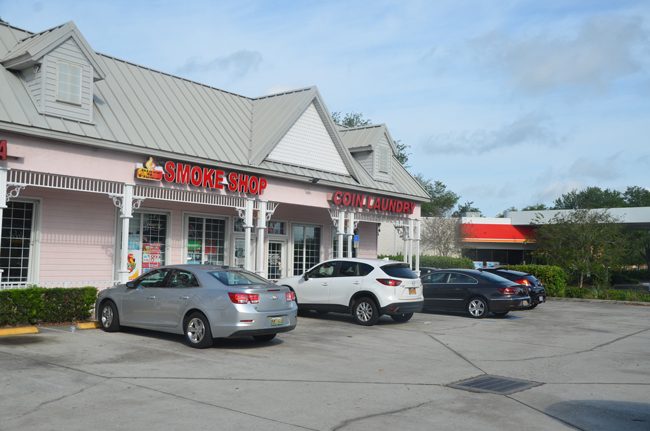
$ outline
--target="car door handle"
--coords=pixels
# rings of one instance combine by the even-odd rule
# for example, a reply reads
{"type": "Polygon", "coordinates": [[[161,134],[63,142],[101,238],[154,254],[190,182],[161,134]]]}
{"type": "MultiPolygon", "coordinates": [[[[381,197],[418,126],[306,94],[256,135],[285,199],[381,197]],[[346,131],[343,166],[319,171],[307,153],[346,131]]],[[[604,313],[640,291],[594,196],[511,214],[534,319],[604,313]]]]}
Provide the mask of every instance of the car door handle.
{"type": "Polygon", "coordinates": [[[180,296],[179,299],[184,300],[188,300],[189,298],[189,296],[180,296]]]}
{"type": "Polygon", "coordinates": [[[324,282],[323,284],[322,282],[322,286],[328,286],[328,283],[324,282]]]}
{"type": "Polygon", "coordinates": [[[156,296],[150,296],[145,299],[149,300],[155,300],[156,298],[156,296]]]}
{"type": "Polygon", "coordinates": [[[360,281],[355,281],[351,284],[358,285],[360,284],[360,281]]]}

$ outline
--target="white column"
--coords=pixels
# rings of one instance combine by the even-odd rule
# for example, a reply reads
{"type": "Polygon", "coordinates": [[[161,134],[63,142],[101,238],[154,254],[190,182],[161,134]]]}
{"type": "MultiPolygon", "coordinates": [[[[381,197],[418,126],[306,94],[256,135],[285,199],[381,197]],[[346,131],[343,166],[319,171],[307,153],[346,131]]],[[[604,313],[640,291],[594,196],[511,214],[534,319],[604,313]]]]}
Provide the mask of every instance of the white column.
{"type": "Polygon", "coordinates": [[[354,212],[350,211],[348,215],[347,238],[347,245],[348,250],[347,257],[352,259],[353,255],[353,247],[354,225],[354,212]]]}
{"type": "Polygon", "coordinates": [[[409,258],[408,262],[411,269],[413,268],[413,244],[415,236],[414,231],[414,221],[413,219],[409,219],[409,240],[408,244],[409,252],[409,258]]]}
{"type": "Polygon", "coordinates": [[[408,248],[409,234],[408,225],[405,221],[402,226],[403,251],[403,260],[406,264],[409,260],[408,259],[408,248]]]}
{"type": "Polygon", "coordinates": [[[344,245],[343,247],[344,238],[345,216],[345,211],[339,211],[338,217],[337,230],[337,249],[336,258],[340,259],[344,257],[343,255],[344,245]]]}
{"type": "Polygon", "coordinates": [[[253,271],[252,265],[251,252],[251,231],[253,227],[253,206],[254,202],[252,198],[247,198],[246,200],[244,218],[245,239],[244,250],[245,258],[245,262],[244,269],[248,271],[253,271]]]}
{"type": "Polygon", "coordinates": [[[265,252],[264,242],[266,227],[266,222],[267,202],[262,200],[261,199],[258,203],[257,236],[257,245],[256,268],[256,273],[264,277],[266,276],[264,269],[264,260],[265,252]]]}
{"type": "Polygon", "coordinates": [[[119,283],[124,284],[128,281],[128,269],[127,265],[128,257],[128,245],[129,223],[132,217],[133,199],[133,190],[134,186],[130,184],[125,184],[120,209],[121,209],[120,216],[122,220],[122,224],[120,258],[119,283]]]}
{"type": "MultiPolygon", "coordinates": [[[[6,167],[0,166],[0,235],[2,231],[3,211],[7,206],[7,179],[8,171],[6,167]]],[[[1,279],[3,270],[0,268],[0,281],[1,279]]]]}
{"type": "Polygon", "coordinates": [[[414,270],[416,271],[419,276],[420,272],[420,251],[421,229],[421,220],[416,218],[415,223],[415,232],[414,236],[415,246],[415,266],[414,270]]]}

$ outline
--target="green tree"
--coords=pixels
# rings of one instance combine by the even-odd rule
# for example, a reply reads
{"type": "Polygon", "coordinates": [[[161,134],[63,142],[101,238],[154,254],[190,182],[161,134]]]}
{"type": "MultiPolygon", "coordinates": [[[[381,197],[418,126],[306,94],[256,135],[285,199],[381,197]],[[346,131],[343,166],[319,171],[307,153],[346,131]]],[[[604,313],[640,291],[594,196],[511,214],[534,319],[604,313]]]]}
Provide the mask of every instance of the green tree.
{"type": "Polygon", "coordinates": [[[416,174],[415,178],[427,192],[430,197],[430,201],[422,204],[421,208],[422,216],[427,217],[442,217],[447,216],[459,200],[459,196],[455,193],[447,189],[447,187],[443,182],[439,181],[432,182],[431,180],[425,178],[420,174],[416,174]]]}
{"type": "Polygon", "coordinates": [[[580,191],[574,190],[564,194],[555,200],[553,209],[585,209],[612,208],[627,206],[622,193],[616,190],[606,189],[602,189],[598,187],[588,187],[580,191]]]}
{"type": "Polygon", "coordinates": [[[581,209],[557,214],[545,224],[542,216],[535,221],[541,224],[538,228],[536,234],[538,247],[534,254],[550,264],[561,266],[579,282],[579,287],[583,287],[585,278],[590,277],[599,285],[604,286],[608,284],[610,271],[620,265],[628,251],[626,237],[618,220],[604,211],[581,209]]]}
{"type": "Polygon", "coordinates": [[[511,206],[511,207],[501,212],[496,215],[497,218],[505,218],[508,212],[517,211],[517,208],[513,206],[511,206]]]}
{"type": "Polygon", "coordinates": [[[408,145],[401,142],[401,140],[397,140],[396,139],[395,144],[397,151],[396,157],[399,162],[406,168],[408,167],[407,164],[409,156],[408,150],[409,146],[408,145]]]}
{"type": "Polygon", "coordinates": [[[470,213],[478,213],[479,216],[482,216],[481,210],[476,207],[473,206],[474,202],[472,201],[467,201],[463,204],[459,204],[457,208],[457,210],[452,213],[452,217],[463,217],[465,214],[470,213]]]}
{"type": "Polygon", "coordinates": [[[363,113],[353,112],[342,114],[338,111],[332,113],[332,118],[335,123],[340,126],[348,128],[353,128],[371,125],[371,120],[364,117],[363,113]]]}
{"type": "Polygon", "coordinates": [[[530,205],[523,208],[522,207],[522,211],[540,211],[550,209],[546,205],[542,203],[537,203],[539,204],[530,205]]]}
{"type": "Polygon", "coordinates": [[[627,207],[643,207],[650,206],[650,190],[641,187],[635,186],[629,186],[623,194],[623,198],[627,207]]]}

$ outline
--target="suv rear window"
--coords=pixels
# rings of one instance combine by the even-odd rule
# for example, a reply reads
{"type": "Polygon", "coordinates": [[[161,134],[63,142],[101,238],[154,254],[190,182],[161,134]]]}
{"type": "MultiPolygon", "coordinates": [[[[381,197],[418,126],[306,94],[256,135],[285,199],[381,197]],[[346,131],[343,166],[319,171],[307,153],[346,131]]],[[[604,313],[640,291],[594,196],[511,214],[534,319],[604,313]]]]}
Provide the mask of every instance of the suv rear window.
{"type": "Polygon", "coordinates": [[[412,271],[407,263],[396,263],[394,264],[388,264],[380,267],[384,272],[391,277],[407,279],[417,279],[418,275],[413,271],[412,271]]]}

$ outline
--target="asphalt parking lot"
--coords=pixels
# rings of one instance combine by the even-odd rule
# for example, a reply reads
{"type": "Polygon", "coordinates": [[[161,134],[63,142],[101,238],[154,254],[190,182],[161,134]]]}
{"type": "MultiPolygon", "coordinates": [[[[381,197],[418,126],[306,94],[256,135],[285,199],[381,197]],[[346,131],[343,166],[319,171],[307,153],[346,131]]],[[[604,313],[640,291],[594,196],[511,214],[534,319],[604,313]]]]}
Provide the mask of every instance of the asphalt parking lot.
{"type": "Polygon", "coordinates": [[[261,346],[248,339],[218,341],[213,348],[198,351],[185,346],[181,337],[138,330],[109,334],[96,330],[69,332],[64,328],[44,329],[38,335],[0,338],[0,430],[156,429],[161,430],[213,429],[226,430],[371,430],[383,429],[424,430],[440,429],[525,430],[650,430],[650,307],[610,304],[552,301],[531,311],[513,313],[508,318],[475,320],[456,315],[416,314],[409,324],[397,324],[385,317],[374,327],[355,326],[347,316],[333,315],[300,318],[297,329],[261,346]],[[529,380],[541,385],[509,395],[470,392],[449,387],[451,383],[486,374],[529,380]]]}

